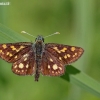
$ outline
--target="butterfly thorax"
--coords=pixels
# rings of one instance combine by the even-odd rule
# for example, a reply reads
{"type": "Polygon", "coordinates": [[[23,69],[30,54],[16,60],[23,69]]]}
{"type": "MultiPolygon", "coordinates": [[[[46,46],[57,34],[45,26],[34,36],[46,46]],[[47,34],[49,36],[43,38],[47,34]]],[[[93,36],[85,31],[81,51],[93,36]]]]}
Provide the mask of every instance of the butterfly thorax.
{"type": "Polygon", "coordinates": [[[33,48],[35,56],[35,62],[36,60],[35,66],[36,70],[35,75],[35,81],[39,81],[38,80],[40,73],[41,61],[44,50],[45,46],[43,42],[44,42],[44,40],[42,36],[38,36],[36,39],[35,44],[33,44],[33,48]]]}

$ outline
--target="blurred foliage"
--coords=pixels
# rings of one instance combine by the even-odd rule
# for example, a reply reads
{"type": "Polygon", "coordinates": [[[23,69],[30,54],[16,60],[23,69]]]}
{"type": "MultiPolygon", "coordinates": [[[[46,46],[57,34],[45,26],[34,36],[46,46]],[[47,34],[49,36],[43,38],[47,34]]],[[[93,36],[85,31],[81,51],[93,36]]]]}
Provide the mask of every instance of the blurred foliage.
{"type": "MultiPolygon", "coordinates": [[[[100,48],[99,44],[100,38],[100,5],[100,1],[98,0],[74,0],[76,1],[70,0],[49,0],[51,1],[43,0],[37,0],[39,1],[33,0],[19,0],[21,1],[13,0],[9,0],[10,4],[9,6],[1,6],[0,4],[0,23],[1,23],[7,26],[13,30],[16,31],[20,34],[21,31],[24,30],[36,36],[39,34],[45,36],[55,32],[58,31],[62,34],[56,35],[45,39],[45,42],[53,42],[57,43],[73,45],[80,46],[84,48],[85,52],[81,59],[74,63],[73,65],[77,66],[77,68],[83,71],[93,78],[99,82],[100,82],[100,61],[99,63],[100,55],[100,48]]],[[[99,100],[99,98],[85,91],[74,85],[65,82],[65,81],[58,77],[51,77],[41,76],[39,80],[39,82],[34,82],[34,81],[33,77],[25,76],[26,77],[17,76],[12,73],[10,68],[12,64],[9,64],[4,61],[0,60],[0,100],[36,100],[34,99],[43,100],[47,100],[45,99],[52,100],[57,100],[55,99],[62,100],[84,100],[88,99],[95,100],[99,100]]],[[[24,34],[21,34],[24,36],[30,39],[30,41],[34,41],[33,37],[28,36],[24,34]]],[[[6,2],[6,0],[0,0],[1,3],[2,1],[6,2]]],[[[6,42],[6,40],[3,41],[6,42]]]]}

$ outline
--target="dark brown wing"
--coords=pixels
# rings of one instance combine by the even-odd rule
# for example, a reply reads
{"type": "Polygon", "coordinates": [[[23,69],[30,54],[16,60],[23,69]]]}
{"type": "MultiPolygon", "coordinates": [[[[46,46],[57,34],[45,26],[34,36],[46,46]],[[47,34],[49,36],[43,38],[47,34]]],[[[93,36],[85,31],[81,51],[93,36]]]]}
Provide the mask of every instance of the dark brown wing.
{"type": "Polygon", "coordinates": [[[30,75],[34,74],[35,67],[34,66],[35,61],[34,58],[34,53],[32,47],[32,43],[28,42],[22,42],[18,43],[14,43],[0,44],[0,57],[5,60],[9,62],[13,63],[12,70],[15,74],[22,75],[30,75]]]}
{"type": "Polygon", "coordinates": [[[51,43],[47,43],[49,44],[45,44],[45,52],[44,52],[42,60],[41,73],[45,75],[56,76],[62,75],[64,72],[64,68],[65,70],[64,66],[69,64],[79,59],[82,54],[83,54],[84,50],[80,47],[66,45],[51,43]]]}
{"type": "Polygon", "coordinates": [[[57,57],[52,55],[51,52],[49,52],[45,50],[45,52],[43,54],[41,66],[41,72],[43,75],[54,76],[59,76],[63,74],[65,70],[64,65],[65,64],[58,59],[57,58],[57,57]]]}
{"type": "Polygon", "coordinates": [[[17,61],[13,63],[12,70],[15,74],[20,75],[33,75],[35,72],[35,67],[34,63],[35,65],[35,60],[33,51],[31,49],[30,51],[21,56],[21,58],[17,61]]]}
{"type": "Polygon", "coordinates": [[[21,42],[17,43],[9,43],[5,44],[4,42],[4,44],[0,44],[0,57],[8,62],[12,62],[11,63],[16,61],[21,58],[21,56],[28,52],[29,52],[30,48],[31,50],[32,44],[33,43],[27,42],[21,42]]]}

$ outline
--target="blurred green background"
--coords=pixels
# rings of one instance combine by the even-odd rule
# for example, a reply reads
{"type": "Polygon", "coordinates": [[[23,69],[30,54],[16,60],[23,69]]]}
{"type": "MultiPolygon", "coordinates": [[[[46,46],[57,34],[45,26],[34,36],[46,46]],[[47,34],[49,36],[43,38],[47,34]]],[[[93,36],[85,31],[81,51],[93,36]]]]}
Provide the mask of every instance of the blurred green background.
{"type": "MultiPolygon", "coordinates": [[[[46,36],[58,31],[58,32],[62,33],[60,35],[56,35],[45,39],[45,43],[49,42],[54,43],[73,45],[82,47],[85,51],[84,55],[76,62],[73,64],[74,66],[90,76],[91,77],[99,82],[100,82],[100,44],[99,46],[100,40],[100,0],[46,0],[15,0],[0,0],[0,2],[10,2],[10,5],[2,6],[0,4],[0,23],[19,33],[24,30],[25,31],[35,36],[40,35],[46,36]]],[[[99,98],[92,94],[84,90],[73,84],[71,84],[67,82],[61,78],[57,77],[53,77],[41,76],[39,80],[39,82],[35,82],[33,76],[18,76],[12,73],[11,70],[11,65],[4,61],[0,59],[0,100],[100,100],[99,98]]],[[[25,34],[21,34],[27,38],[34,42],[34,38],[29,36],[25,34]]]]}

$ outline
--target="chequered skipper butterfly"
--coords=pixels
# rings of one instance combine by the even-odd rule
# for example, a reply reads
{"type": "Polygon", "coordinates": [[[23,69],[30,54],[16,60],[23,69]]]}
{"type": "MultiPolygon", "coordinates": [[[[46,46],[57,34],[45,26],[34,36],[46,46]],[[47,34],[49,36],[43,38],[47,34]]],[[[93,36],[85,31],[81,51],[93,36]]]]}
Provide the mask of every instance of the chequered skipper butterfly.
{"type": "Polygon", "coordinates": [[[65,73],[65,68],[64,66],[69,64],[79,59],[82,54],[83,54],[84,50],[80,47],[66,45],[54,43],[48,43],[44,44],[44,38],[41,36],[37,36],[35,43],[28,42],[10,43],[6,43],[0,44],[0,57],[6,61],[12,63],[12,69],[13,73],[17,74],[18,75],[31,75],[35,74],[35,81],[38,81],[40,73],[44,75],[53,76],[59,76],[65,73]]]}

